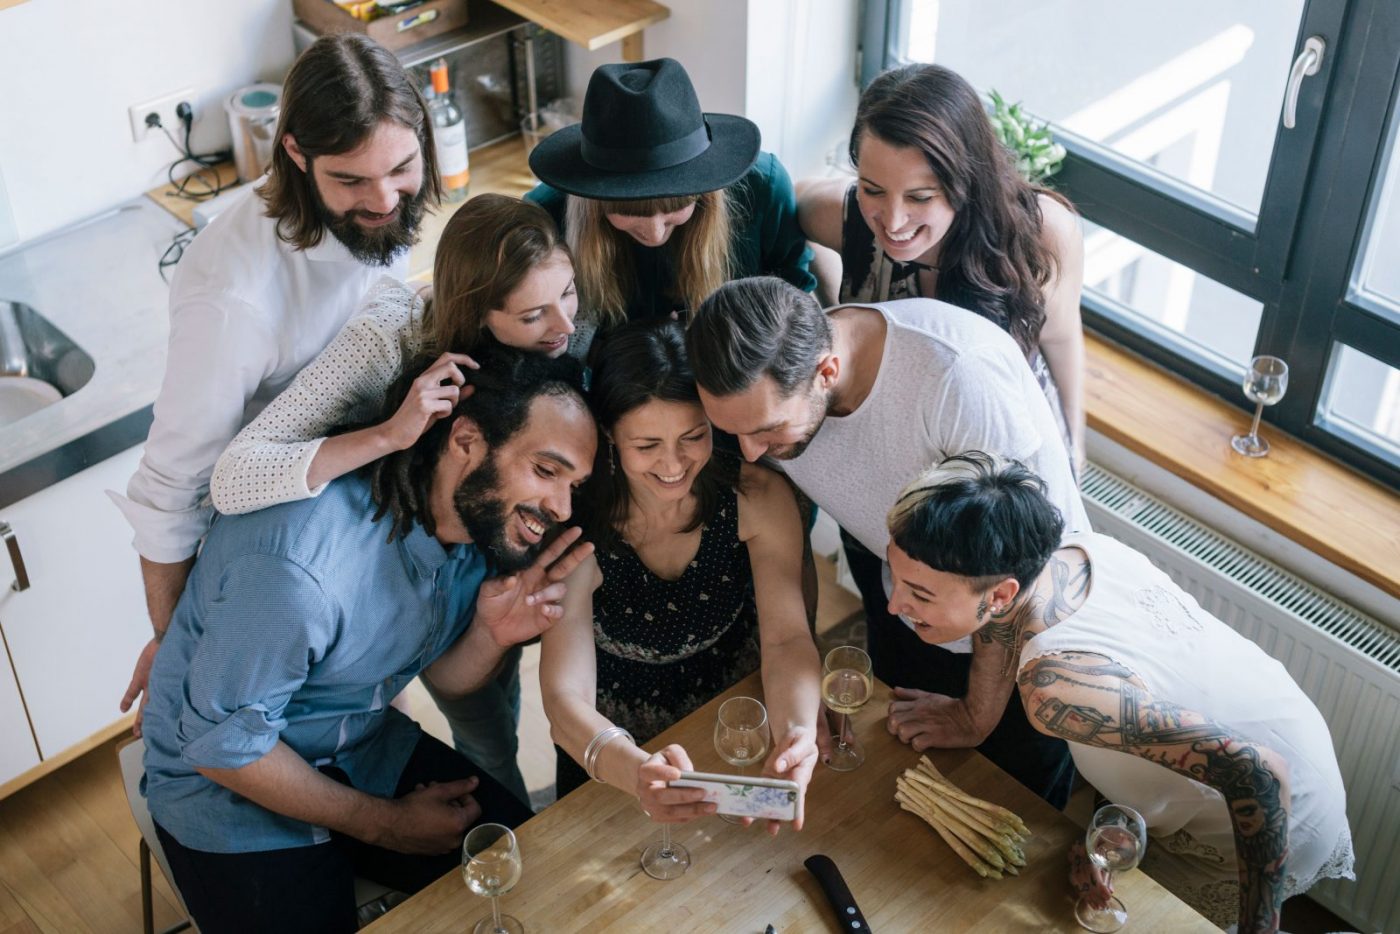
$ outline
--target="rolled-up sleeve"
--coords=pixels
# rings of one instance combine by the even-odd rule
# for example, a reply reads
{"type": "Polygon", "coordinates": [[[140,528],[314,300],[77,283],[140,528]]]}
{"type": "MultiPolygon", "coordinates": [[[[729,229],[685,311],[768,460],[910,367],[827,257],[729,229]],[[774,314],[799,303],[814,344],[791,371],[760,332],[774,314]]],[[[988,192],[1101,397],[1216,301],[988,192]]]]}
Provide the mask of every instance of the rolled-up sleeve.
{"type": "Polygon", "coordinates": [[[112,495],[135,531],[134,546],[143,557],[159,563],[174,563],[192,556],[212,517],[212,508],[206,503],[209,478],[217,458],[243,425],[246,407],[278,357],[276,342],[255,309],[227,296],[214,295],[190,298],[172,309],[166,373],[154,407],[154,419],[140,465],[128,485],[126,496],[112,495]]]}
{"type": "Polygon", "coordinates": [[[334,602],[327,598],[318,582],[296,563],[284,558],[250,554],[231,563],[222,578],[218,599],[211,602],[184,678],[177,733],[182,761],[195,768],[236,769],[258,760],[275,746],[286,723],[284,713],[291,696],[304,684],[311,669],[334,643],[340,617],[334,602]]]}

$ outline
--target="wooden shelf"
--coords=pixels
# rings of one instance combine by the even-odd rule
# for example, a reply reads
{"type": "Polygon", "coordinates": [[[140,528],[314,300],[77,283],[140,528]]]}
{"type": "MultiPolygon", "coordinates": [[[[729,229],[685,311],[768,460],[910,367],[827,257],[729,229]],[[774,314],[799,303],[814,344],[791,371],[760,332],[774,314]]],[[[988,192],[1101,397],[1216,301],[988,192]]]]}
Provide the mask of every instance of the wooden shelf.
{"type": "Polygon", "coordinates": [[[1086,335],[1086,407],[1089,426],[1279,533],[1397,598],[1400,592],[1400,496],[1265,423],[1260,428],[1272,447],[1268,457],[1250,460],[1232,452],[1230,437],[1248,429],[1250,416],[1095,335],[1086,335]]]}
{"type": "Polygon", "coordinates": [[[614,42],[623,41],[625,60],[639,60],[642,54],[641,30],[668,18],[670,14],[669,8],[651,0],[494,0],[500,5],[526,18],[543,28],[592,51],[614,42]]]}

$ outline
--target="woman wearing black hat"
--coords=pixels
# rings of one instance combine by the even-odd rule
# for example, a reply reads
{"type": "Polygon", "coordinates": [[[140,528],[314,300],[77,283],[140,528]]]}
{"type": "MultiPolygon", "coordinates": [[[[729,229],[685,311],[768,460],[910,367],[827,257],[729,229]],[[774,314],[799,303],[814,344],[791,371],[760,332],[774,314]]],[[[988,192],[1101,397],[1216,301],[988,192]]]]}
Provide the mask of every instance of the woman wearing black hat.
{"type": "Polygon", "coordinates": [[[542,183],[525,197],[545,207],[559,225],[574,254],[581,302],[604,325],[662,316],[694,307],[726,280],[755,275],[776,275],[810,292],[817,283],[808,270],[810,252],[796,221],[795,197],[789,175],[774,155],[761,152],[758,126],[739,116],[702,112],[690,79],[680,64],[670,58],[646,62],[600,66],[589,81],[581,124],[555,131],[532,151],[529,166],[542,183]]]}

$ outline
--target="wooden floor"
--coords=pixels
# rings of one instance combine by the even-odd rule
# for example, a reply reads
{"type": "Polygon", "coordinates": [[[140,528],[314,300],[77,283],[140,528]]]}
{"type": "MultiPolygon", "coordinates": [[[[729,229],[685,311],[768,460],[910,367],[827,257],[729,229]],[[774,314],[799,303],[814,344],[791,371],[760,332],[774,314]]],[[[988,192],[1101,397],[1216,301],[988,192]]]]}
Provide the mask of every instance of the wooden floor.
{"type": "MultiPolygon", "coordinates": [[[[0,802],[0,933],[141,932],[141,904],[138,859],[139,834],[128,809],[116,756],[117,740],[103,745],[0,802]]],[[[538,647],[531,647],[522,662],[521,768],[532,791],[548,788],[554,781],[554,757],[538,689],[538,647]]],[[[819,631],[829,630],[860,609],[857,598],[835,586],[831,563],[819,559],[820,598],[819,631]]],[[[429,732],[451,743],[446,723],[416,682],[408,697],[414,714],[429,732]]],[[[153,870],[156,892],[155,927],[159,931],[183,919],[171,889],[157,867],[153,870]]]]}

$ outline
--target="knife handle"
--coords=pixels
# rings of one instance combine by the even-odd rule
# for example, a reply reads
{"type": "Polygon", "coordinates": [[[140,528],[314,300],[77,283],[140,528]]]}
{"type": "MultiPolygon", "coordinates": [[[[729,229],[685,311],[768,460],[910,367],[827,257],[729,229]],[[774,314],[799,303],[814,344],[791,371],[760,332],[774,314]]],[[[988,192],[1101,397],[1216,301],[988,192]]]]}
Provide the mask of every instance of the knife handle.
{"type": "Polygon", "coordinates": [[[804,865],[817,880],[836,913],[840,924],[843,930],[865,932],[870,930],[839,870],[830,858],[818,853],[804,861],[804,865]]]}

